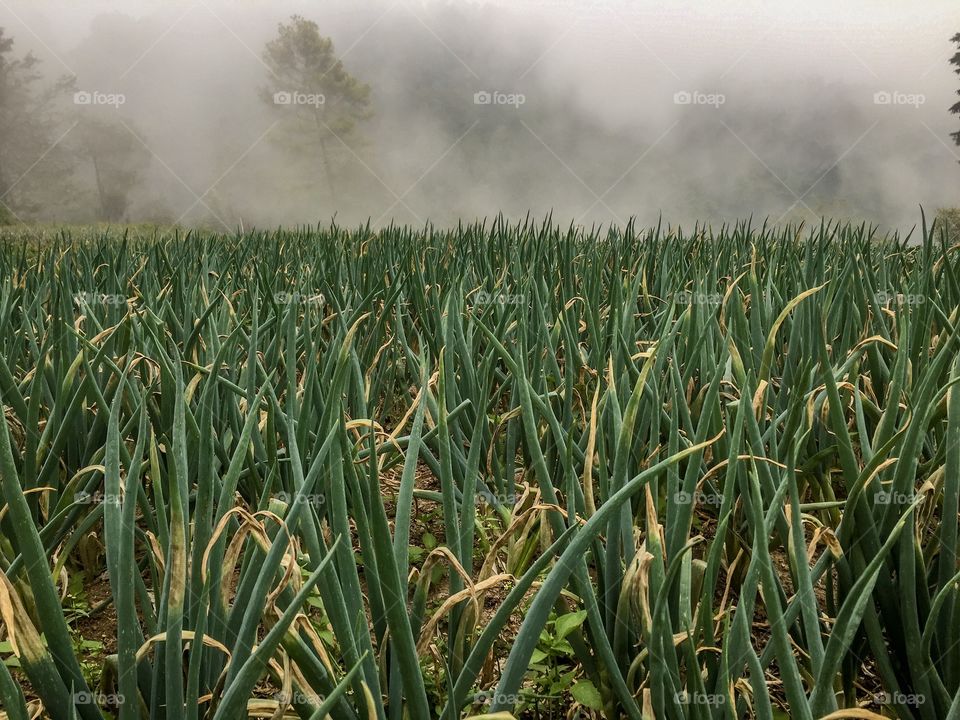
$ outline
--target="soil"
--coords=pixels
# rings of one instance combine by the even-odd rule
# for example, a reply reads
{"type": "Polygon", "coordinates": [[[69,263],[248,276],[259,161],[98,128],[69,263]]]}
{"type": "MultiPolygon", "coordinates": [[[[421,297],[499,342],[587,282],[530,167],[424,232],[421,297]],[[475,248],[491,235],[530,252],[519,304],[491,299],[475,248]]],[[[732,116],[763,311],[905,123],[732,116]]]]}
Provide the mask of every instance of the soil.
{"type": "MultiPolygon", "coordinates": [[[[86,640],[95,640],[103,643],[103,648],[96,654],[105,655],[114,654],[117,650],[116,632],[117,628],[117,617],[107,573],[103,573],[84,587],[90,611],[72,622],[71,626],[76,634],[86,640]]],[[[90,658],[80,657],[83,663],[90,658]]]]}

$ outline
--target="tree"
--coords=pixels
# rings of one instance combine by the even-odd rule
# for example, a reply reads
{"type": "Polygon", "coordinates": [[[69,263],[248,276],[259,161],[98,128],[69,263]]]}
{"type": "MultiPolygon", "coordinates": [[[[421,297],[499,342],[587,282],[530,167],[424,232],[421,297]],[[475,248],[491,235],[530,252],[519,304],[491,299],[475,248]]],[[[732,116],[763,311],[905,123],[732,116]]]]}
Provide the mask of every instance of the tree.
{"type": "Polygon", "coordinates": [[[140,173],[149,165],[150,154],[125,127],[110,114],[114,112],[109,110],[97,115],[89,115],[80,120],[75,131],[80,156],[89,160],[96,192],[99,221],[118,222],[125,219],[130,201],[130,194],[136,186],[140,173]]]}
{"type": "Polygon", "coordinates": [[[281,141],[295,156],[305,158],[313,165],[318,161],[322,164],[331,195],[336,195],[331,166],[330,144],[344,142],[352,135],[358,123],[370,117],[370,88],[349,74],[335,54],[333,40],[321,35],[317,24],[294,14],[288,24],[279,24],[277,37],[266,44],[263,58],[272,75],[270,83],[260,91],[263,101],[283,115],[281,141]]]}
{"type": "Polygon", "coordinates": [[[960,208],[946,208],[939,210],[937,216],[937,223],[941,230],[946,230],[950,239],[953,243],[957,242],[960,237],[960,208]]]}
{"type": "MultiPolygon", "coordinates": [[[[37,60],[30,54],[21,59],[12,58],[13,39],[5,35],[4,29],[0,26],[0,201],[9,206],[14,201],[9,196],[14,182],[11,157],[15,144],[15,140],[28,89],[38,78],[34,70],[37,60]]],[[[11,213],[5,209],[5,215],[9,218],[11,213]]]]}
{"type": "MultiPolygon", "coordinates": [[[[955,72],[960,76],[960,32],[952,38],[952,42],[958,46],[958,51],[952,58],[950,62],[955,66],[955,72]]],[[[954,114],[960,115],[960,101],[951,108],[951,112],[954,114]]],[[[960,145],[960,131],[952,134],[951,136],[959,147],[960,145]]],[[[956,93],[960,96],[960,90],[956,93]]]]}
{"type": "Polygon", "coordinates": [[[68,175],[65,155],[57,148],[55,128],[57,123],[52,110],[53,101],[72,88],[72,78],[62,78],[50,87],[40,87],[43,79],[39,71],[39,61],[31,52],[20,58],[13,55],[14,42],[0,26],[0,201],[8,216],[13,213],[34,213],[47,198],[62,194],[61,179],[68,175]]]}

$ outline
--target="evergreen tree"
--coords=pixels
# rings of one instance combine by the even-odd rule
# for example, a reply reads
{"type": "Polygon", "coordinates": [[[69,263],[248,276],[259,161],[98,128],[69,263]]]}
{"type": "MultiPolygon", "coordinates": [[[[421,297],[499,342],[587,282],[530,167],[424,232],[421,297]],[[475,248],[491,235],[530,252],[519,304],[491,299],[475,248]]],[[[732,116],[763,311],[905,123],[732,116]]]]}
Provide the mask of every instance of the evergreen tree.
{"type": "Polygon", "coordinates": [[[296,15],[286,24],[279,24],[277,37],[267,43],[262,57],[271,72],[270,83],[260,91],[263,101],[282,114],[282,125],[278,133],[279,140],[291,154],[314,165],[321,163],[330,192],[335,198],[336,190],[331,164],[331,148],[346,143],[359,123],[370,117],[370,88],[348,73],[335,53],[333,41],[321,35],[317,23],[296,15]]]}
{"type": "MultiPolygon", "coordinates": [[[[958,46],[958,51],[951,59],[951,64],[955,66],[955,72],[960,76],[960,32],[952,38],[952,42],[958,46]]],[[[954,114],[960,115],[960,101],[951,108],[951,112],[954,114]]],[[[960,145],[960,131],[952,134],[952,136],[957,145],[960,145]]],[[[956,93],[960,96],[960,90],[956,93]]]]}

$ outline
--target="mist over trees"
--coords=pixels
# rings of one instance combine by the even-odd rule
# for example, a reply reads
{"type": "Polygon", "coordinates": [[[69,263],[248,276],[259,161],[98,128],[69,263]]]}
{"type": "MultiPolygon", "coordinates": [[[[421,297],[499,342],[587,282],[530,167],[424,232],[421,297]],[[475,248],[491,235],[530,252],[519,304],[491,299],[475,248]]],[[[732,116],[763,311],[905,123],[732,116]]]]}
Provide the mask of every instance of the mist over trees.
{"type": "Polygon", "coordinates": [[[89,207],[95,210],[97,221],[118,222],[128,219],[131,192],[136,188],[140,175],[147,167],[151,159],[149,152],[122,120],[108,112],[101,112],[95,115],[82,117],[78,120],[73,136],[78,163],[77,172],[87,177],[89,186],[91,177],[96,199],[87,201],[89,207]],[[82,160],[89,162],[85,169],[82,160]]]}
{"type": "MultiPolygon", "coordinates": [[[[949,117],[931,94],[925,107],[877,107],[876,86],[898,89],[898,79],[856,81],[812,74],[781,80],[754,57],[743,61],[744,78],[704,64],[688,76],[660,46],[637,53],[646,61],[588,62],[578,55],[583,40],[490,6],[438,5],[426,16],[397,9],[378,22],[379,13],[339,13],[322,9],[281,20],[265,8],[230,20],[235,28],[202,11],[179,17],[102,13],[71,41],[55,48],[71,72],[64,78],[55,61],[23,51],[7,31],[0,38],[0,221],[157,222],[218,227],[311,223],[330,220],[443,224],[501,213],[516,217],[531,212],[581,222],[623,222],[636,213],[641,222],[725,221],[750,215],[777,221],[814,220],[819,214],[909,226],[915,221],[917,202],[956,206],[955,164],[945,149],[949,117]],[[676,98],[697,88],[721,92],[726,102],[702,107],[676,98]],[[493,96],[516,97],[516,102],[483,102],[493,96]]],[[[951,61],[960,73],[960,53],[951,61]]]]}
{"type": "Polygon", "coordinates": [[[57,119],[54,107],[57,99],[70,90],[72,81],[67,78],[61,78],[49,83],[42,74],[40,61],[33,53],[17,54],[13,38],[0,26],[0,220],[9,222],[15,218],[40,216],[45,203],[55,196],[57,183],[50,181],[69,168],[68,160],[57,147],[57,119]],[[43,158],[46,172],[32,172],[38,163],[38,158],[43,158]]]}
{"type": "MultiPolygon", "coordinates": [[[[958,46],[958,51],[952,58],[950,62],[955,68],[955,72],[960,76],[960,32],[952,38],[952,42],[958,46]]],[[[952,114],[960,115],[960,101],[951,108],[952,114]]],[[[960,131],[956,131],[952,136],[956,144],[960,147],[960,131]]],[[[958,90],[956,94],[960,95],[960,90],[958,90]]]]}
{"type": "Polygon", "coordinates": [[[288,24],[280,24],[277,37],[266,44],[263,56],[270,73],[269,84],[261,89],[261,99],[280,115],[278,131],[273,138],[287,153],[289,158],[313,166],[320,165],[331,197],[337,199],[336,182],[331,153],[344,154],[340,146],[353,138],[357,124],[371,117],[370,86],[360,82],[346,71],[335,53],[333,41],[321,35],[317,24],[300,16],[293,16],[288,24]]]}

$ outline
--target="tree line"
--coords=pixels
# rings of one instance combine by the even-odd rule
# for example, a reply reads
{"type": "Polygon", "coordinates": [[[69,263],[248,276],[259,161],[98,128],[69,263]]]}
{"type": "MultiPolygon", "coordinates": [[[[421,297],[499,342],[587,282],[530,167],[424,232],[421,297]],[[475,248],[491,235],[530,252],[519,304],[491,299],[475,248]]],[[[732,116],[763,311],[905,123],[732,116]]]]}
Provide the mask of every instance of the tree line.
{"type": "MultiPolygon", "coordinates": [[[[124,96],[83,91],[76,76],[64,75],[51,81],[41,70],[41,62],[33,52],[18,54],[13,38],[0,26],[0,224],[44,219],[48,205],[64,206],[65,198],[71,198],[77,215],[91,221],[114,222],[129,220],[130,200],[153,156],[134,121],[124,114],[124,96]]],[[[308,175],[335,195],[336,179],[330,156],[332,137],[350,138],[361,123],[371,117],[370,87],[351,75],[338,60],[332,39],[321,35],[317,23],[295,15],[288,22],[279,24],[277,35],[264,46],[262,57],[268,71],[266,83],[259,89],[259,98],[277,117],[277,128],[271,139],[294,163],[305,164],[308,175]]]]}

